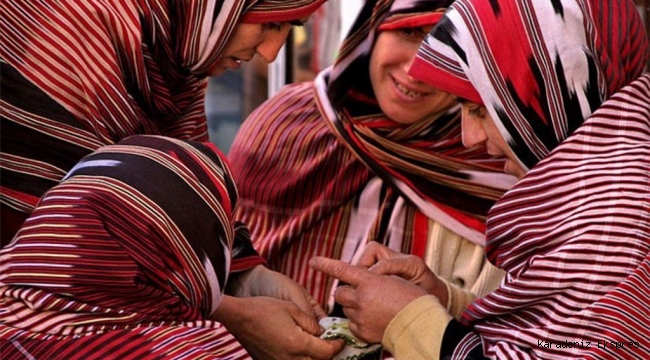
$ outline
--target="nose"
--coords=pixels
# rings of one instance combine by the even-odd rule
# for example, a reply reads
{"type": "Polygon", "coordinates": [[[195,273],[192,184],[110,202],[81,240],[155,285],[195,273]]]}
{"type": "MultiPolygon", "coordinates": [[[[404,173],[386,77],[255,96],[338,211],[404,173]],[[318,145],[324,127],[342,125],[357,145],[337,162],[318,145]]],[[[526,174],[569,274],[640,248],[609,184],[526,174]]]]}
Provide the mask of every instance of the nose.
{"type": "MultiPolygon", "coordinates": [[[[415,46],[411,46],[404,50],[403,51],[402,49],[404,58],[402,67],[404,72],[406,73],[410,81],[418,81],[409,75],[409,71],[414,61],[419,47],[419,43],[418,42],[415,46]]],[[[398,51],[400,50],[395,50],[398,51]]]]}
{"type": "Polygon", "coordinates": [[[280,50],[284,44],[289,33],[291,29],[291,25],[286,24],[278,31],[269,30],[265,32],[263,40],[259,43],[255,49],[256,52],[264,62],[269,63],[273,62],[276,58],[280,50]]]}
{"type": "Polygon", "coordinates": [[[465,147],[470,148],[486,141],[487,140],[487,136],[479,120],[474,116],[468,114],[467,110],[463,108],[461,115],[461,120],[462,142],[465,147]]]}

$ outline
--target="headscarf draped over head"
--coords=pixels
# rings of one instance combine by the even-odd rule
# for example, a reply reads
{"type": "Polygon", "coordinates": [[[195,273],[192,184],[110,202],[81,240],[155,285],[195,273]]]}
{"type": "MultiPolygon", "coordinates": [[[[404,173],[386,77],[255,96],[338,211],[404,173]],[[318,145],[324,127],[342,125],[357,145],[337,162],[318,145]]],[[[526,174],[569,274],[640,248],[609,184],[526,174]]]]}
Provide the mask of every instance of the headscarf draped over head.
{"type": "Polygon", "coordinates": [[[52,348],[66,343],[54,341],[101,334],[113,330],[131,330],[151,326],[219,327],[204,323],[220,304],[229,272],[238,266],[230,261],[233,253],[240,262],[262,261],[252,248],[246,229],[236,225],[232,216],[238,195],[224,157],[214,146],[208,143],[189,142],[156,136],[133,136],[115,145],[101,148],[78,163],[61,183],[47,192],[12,242],[0,252],[0,302],[5,313],[0,328],[0,337],[5,341],[10,338],[19,343],[27,338],[45,341],[52,340],[52,348]]]}
{"type": "MultiPolygon", "coordinates": [[[[89,1],[79,4],[74,1],[51,3],[39,0],[27,6],[23,1],[12,2],[3,10],[3,37],[2,58],[29,80],[41,88],[69,111],[87,121],[109,117],[139,117],[160,114],[162,118],[189,116],[187,107],[201,101],[200,107],[193,108],[204,122],[203,93],[206,72],[219,57],[238,22],[258,23],[297,20],[307,17],[326,0],[296,0],[290,1],[266,0],[171,0],[142,0],[115,3],[99,1],[89,1]],[[144,107],[134,112],[133,105],[120,109],[118,104],[129,99],[128,95],[144,107]],[[115,108],[105,108],[109,104],[99,105],[105,101],[115,102],[115,108]]],[[[205,136],[203,123],[200,134],[190,133],[186,135],[205,136]]]]}
{"type": "Polygon", "coordinates": [[[338,57],[329,74],[320,77],[326,85],[327,101],[338,116],[329,119],[334,132],[356,155],[363,162],[385,181],[394,185],[402,195],[409,199],[423,212],[458,234],[479,244],[483,242],[483,218],[493,204],[513,182],[511,178],[502,174],[502,161],[491,158],[483,149],[478,151],[465,149],[461,142],[459,114],[456,108],[447,109],[407,126],[392,121],[383,114],[375,99],[368,70],[373,47],[379,33],[383,31],[436,24],[452,1],[379,1],[366,3],[343,43],[338,57]]]}
{"type": "MultiPolygon", "coordinates": [[[[208,141],[205,107],[206,73],[221,55],[237,24],[241,22],[262,23],[304,19],[326,0],[228,0],[146,0],[112,1],[96,0],[78,1],[19,0],[3,3],[0,12],[0,32],[2,36],[0,55],[3,91],[0,105],[3,122],[2,141],[4,158],[11,160],[2,163],[3,191],[2,195],[3,219],[20,224],[46,189],[55,185],[78,160],[101,146],[114,144],[127,136],[140,134],[163,135],[175,138],[202,141],[208,141]]],[[[5,233],[3,228],[3,244],[14,231],[5,233]]]]}
{"type": "MultiPolygon", "coordinates": [[[[306,19],[327,0],[237,0],[232,3],[236,4],[232,9],[238,9],[237,14],[231,10],[230,15],[222,10],[231,2],[213,0],[213,9],[222,9],[211,17],[207,14],[203,21],[211,21],[206,28],[205,24],[196,35],[210,34],[207,38],[199,38],[203,45],[198,50],[199,57],[197,65],[189,65],[194,66],[193,70],[200,74],[208,70],[210,65],[214,63],[220,56],[223,49],[227,42],[222,40],[229,38],[237,23],[236,19],[244,23],[257,23],[286,22],[306,19]]],[[[196,5],[191,0],[183,0],[191,3],[191,7],[196,5]]]]}
{"type": "Polygon", "coordinates": [[[255,23],[278,22],[297,20],[304,20],[320,7],[326,0],[293,0],[289,1],[285,0],[247,0],[247,6],[241,21],[248,23],[255,23]]]}
{"type": "Polygon", "coordinates": [[[572,133],[605,100],[624,85],[638,77],[645,68],[649,53],[643,24],[633,1],[572,0],[564,1],[458,1],[449,11],[435,30],[426,38],[410,71],[411,75],[462,98],[485,105],[507,142],[522,164],[529,169],[572,133]]]}
{"type": "Polygon", "coordinates": [[[471,304],[463,316],[463,322],[474,330],[455,347],[459,359],[480,342],[486,355],[496,358],[596,358],[645,359],[650,357],[650,186],[650,74],[643,72],[650,48],[637,10],[632,1],[566,0],[557,1],[477,0],[457,0],[421,47],[410,74],[456,95],[484,105],[519,159],[531,170],[495,204],[488,215],[486,252],[490,261],[508,272],[501,287],[471,304]]]}
{"type": "Polygon", "coordinates": [[[74,353],[93,358],[127,358],[150,359],[173,355],[174,359],[229,358],[238,346],[221,324],[208,320],[222,299],[229,272],[237,270],[237,260],[262,262],[250,243],[247,229],[233,220],[233,212],[237,198],[236,188],[223,155],[212,144],[178,140],[156,136],[132,136],[115,145],[103,147],[80,161],[59,184],[48,191],[11,243],[0,251],[0,305],[4,312],[0,324],[0,341],[3,345],[2,353],[9,358],[21,358],[27,354],[35,358],[73,358],[74,353]]]}
{"type": "Polygon", "coordinates": [[[367,96],[374,97],[370,81],[369,66],[370,58],[378,33],[385,30],[397,30],[411,27],[432,26],[436,24],[452,1],[446,0],[429,1],[425,0],[374,0],[365,2],[350,29],[340,48],[334,65],[328,77],[328,95],[332,102],[335,109],[339,111],[343,108],[342,102],[350,91],[360,92],[367,96]],[[350,76],[354,77],[356,81],[349,81],[350,76]]]}

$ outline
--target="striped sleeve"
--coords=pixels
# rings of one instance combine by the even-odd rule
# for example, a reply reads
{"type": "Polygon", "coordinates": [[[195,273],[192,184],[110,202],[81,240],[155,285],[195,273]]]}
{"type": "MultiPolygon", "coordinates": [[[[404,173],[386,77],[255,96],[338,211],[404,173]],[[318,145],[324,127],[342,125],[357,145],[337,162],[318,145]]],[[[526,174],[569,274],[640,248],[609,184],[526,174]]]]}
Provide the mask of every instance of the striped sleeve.
{"type": "Polygon", "coordinates": [[[253,247],[249,230],[246,225],[238,221],[235,225],[235,238],[232,251],[232,261],[230,271],[233,272],[245,271],[251,269],[256,266],[262,264],[266,264],[266,262],[253,247]]]}
{"type": "Polygon", "coordinates": [[[473,359],[473,360],[488,359],[483,354],[483,350],[480,338],[477,334],[473,332],[471,328],[464,326],[454,319],[450,321],[445,330],[442,340],[440,352],[440,359],[473,359]]]}

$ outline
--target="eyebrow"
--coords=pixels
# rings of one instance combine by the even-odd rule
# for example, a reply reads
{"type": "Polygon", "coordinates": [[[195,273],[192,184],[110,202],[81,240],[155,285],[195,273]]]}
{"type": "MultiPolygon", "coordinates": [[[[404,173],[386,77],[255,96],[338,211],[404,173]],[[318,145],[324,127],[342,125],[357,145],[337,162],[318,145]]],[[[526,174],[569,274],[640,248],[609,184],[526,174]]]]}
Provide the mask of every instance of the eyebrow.
{"type": "Polygon", "coordinates": [[[287,22],[293,26],[304,26],[305,24],[309,19],[308,18],[306,19],[301,19],[289,21],[287,22]]]}
{"type": "Polygon", "coordinates": [[[455,101],[461,104],[466,104],[471,102],[470,100],[463,98],[455,96],[452,96],[455,101]]]}

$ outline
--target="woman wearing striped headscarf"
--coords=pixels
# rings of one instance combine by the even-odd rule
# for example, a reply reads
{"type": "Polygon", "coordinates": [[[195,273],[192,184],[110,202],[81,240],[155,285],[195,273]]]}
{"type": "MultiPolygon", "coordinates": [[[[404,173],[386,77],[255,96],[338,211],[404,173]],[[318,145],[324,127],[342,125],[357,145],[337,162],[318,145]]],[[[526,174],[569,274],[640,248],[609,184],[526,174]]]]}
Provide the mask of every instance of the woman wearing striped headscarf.
{"type": "MultiPolygon", "coordinates": [[[[504,169],[522,178],[488,213],[486,250],[490,261],[508,273],[500,288],[472,303],[457,323],[434,296],[424,296],[421,288],[326,259],[313,260],[314,266],[358,286],[355,291],[348,287],[336,295],[338,301],[355,310],[356,333],[364,339],[378,335],[397,358],[412,359],[454,358],[541,359],[593,358],[650,359],[650,159],[650,74],[644,71],[650,51],[639,14],[632,1],[577,0],[543,1],[495,0],[457,0],[423,44],[409,74],[451,93],[462,101],[463,142],[468,146],[486,146],[490,153],[508,158],[504,169]],[[382,287],[382,293],[408,293],[399,300],[405,307],[384,312],[371,300],[380,295],[359,281],[382,287]],[[367,327],[368,317],[393,319],[388,326],[367,327]]],[[[415,271],[425,267],[412,261],[399,265],[389,260],[377,263],[375,272],[407,274],[423,285],[434,275],[415,271]]]]}
{"type": "MultiPolygon", "coordinates": [[[[272,61],[283,44],[291,24],[305,20],[324,0],[218,0],[59,1],[55,2],[18,0],[4,3],[0,10],[0,31],[2,38],[0,57],[2,88],[0,99],[1,122],[0,167],[2,182],[0,186],[1,245],[7,245],[45,192],[60,181],[81,158],[102,146],[114,144],[131,135],[139,134],[163,135],[180,139],[207,140],[204,100],[208,76],[216,76],[231,68],[236,69],[257,54],[265,61],[272,61]]],[[[272,284],[257,289],[274,296],[276,273],[265,271],[258,258],[237,252],[233,256],[232,271],[238,271],[238,281],[272,284]]],[[[230,322],[229,329],[253,354],[262,343],[250,329],[255,320],[230,322]]],[[[248,356],[224,329],[220,328],[222,348],[228,356],[248,356]]],[[[303,346],[275,341],[278,358],[303,346]]],[[[260,299],[254,299],[247,308],[252,309],[260,299]]],[[[298,293],[293,301],[301,301],[303,295],[298,293]]],[[[195,218],[197,222],[210,220],[195,218]]],[[[287,311],[276,313],[290,315],[287,311]]]]}
{"type": "MultiPolygon", "coordinates": [[[[10,245],[0,250],[0,305],[2,309],[0,324],[0,358],[5,359],[231,359],[243,356],[237,343],[226,333],[221,321],[230,329],[246,327],[242,338],[253,356],[260,359],[331,358],[343,344],[319,339],[320,329],[310,305],[306,300],[298,306],[282,300],[293,291],[304,292],[296,283],[278,274],[264,280],[276,282],[276,299],[267,298],[271,293],[259,289],[272,284],[261,283],[246,289],[240,276],[233,281],[232,276],[245,259],[250,264],[259,263],[260,258],[252,247],[246,229],[234,223],[233,214],[237,200],[237,192],[223,155],[211,143],[189,142],[158,136],[132,136],[112,146],[102,147],[78,163],[59,184],[45,194],[10,245]],[[253,297],[245,302],[231,295],[253,297]]],[[[247,280],[266,270],[257,269],[247,280]]]]}
{"type": "Polygon", "coordinates": [[[239,219],[250,224],[255,247],[273,268],[296,280],[331,311],[334,307],[330,294],[337,284],[309,268],[308,261],[313,256],[328,256],[352,262],[369,243],[380,242],[395,250],[426,258],[439,275],[449,281],[454,312],[459,313],[473,297],[496,287],[502,274],[486,264],[482,245],[485,213],[513,179],[501,173],[502,163],[493,159],[483,151],[466,150],[461,144],[459,114],[451,98],[432,87],[408,77],[406,72],[424,35],[439,18],[451,1],[374,0],[366,2],[342,45],[335,65],[319,74],[314,82],[289,85],[257,109],[243,124],[233,143],[229,156],[242,198],[239,219]]]}
{"type": "Polygon", "coordinates": [[[43,193],[58,182],[77,161],[102,145],[109,145],[133,134],[150,134],[205,141],[208,137],[204,106],[207,77],[219,75],[228,69],[236,69],[257,54],[266,62],[272,61],[283,44],[291,26],[308,18],[325,0],[184,0],[74,1],[18,0],[4,3],[0,12],[2,94],[0,100],[2,136],[1,185],[2,246],[8,243],[43,193]]]}

